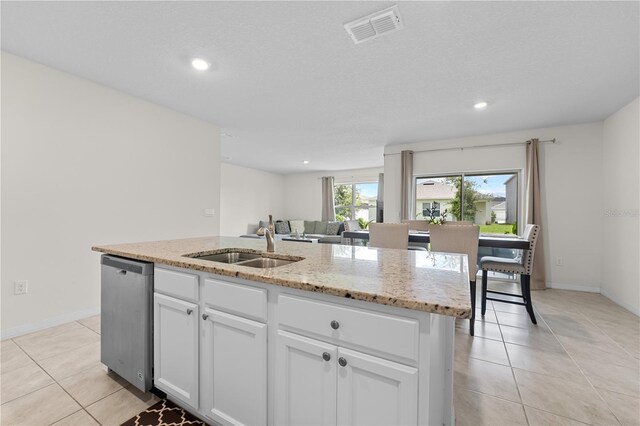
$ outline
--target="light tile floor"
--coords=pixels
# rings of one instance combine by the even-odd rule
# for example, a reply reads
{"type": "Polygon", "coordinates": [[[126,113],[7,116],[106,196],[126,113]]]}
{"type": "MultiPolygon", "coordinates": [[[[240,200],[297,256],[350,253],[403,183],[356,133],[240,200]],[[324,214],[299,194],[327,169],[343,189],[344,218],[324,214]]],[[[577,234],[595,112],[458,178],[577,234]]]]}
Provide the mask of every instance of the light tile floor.
{"type": "Polygon", "coordinates": [[[47,425],[118,425],[159,400],[154,395],[141,393],[116,375],[107,373],[107,368],[100,363],[100,316],[95,316],[1,342],[0,351],[0,401],[0,424],[32,426],[47,425]]]}
{"type": "MultiPolygon", "coordinates": [[[[523,307],[489,302],[484,320],[478,311],[475,338],[468,335],[468,319],[456,322],[455,387],[454,398],[458,425],[640,425],[640,319],[600,295],[556,290],[547,290],[532,294],[539,325],[532,325],[523,307]]],[[[155,396],[142,394],[114,375],[108,374],[99,360],[100,317],[93,317],[1,342],[0,365],[0,425],[117,425],[158,401],[155,396]]],[[[515,288],[512,284],[492,283],[492,287],[513,292],[515,288]]]]}
{"type": "MultiPolygon", "coordinates": [[[[478,308],[474,338],[468,335],[469,320],[456,320],[456,349],[454,374],[454,401],[457,425],[640,425],[640,319],[603,296],[596,294],[556,290],[532,292],[538,325],[532,324],[523,306],[488,301],[486,314],[483,319],[478,308]]],[[[490,282],[490,288],[513,292],[517,291],[515,284],[490,282]]]]}

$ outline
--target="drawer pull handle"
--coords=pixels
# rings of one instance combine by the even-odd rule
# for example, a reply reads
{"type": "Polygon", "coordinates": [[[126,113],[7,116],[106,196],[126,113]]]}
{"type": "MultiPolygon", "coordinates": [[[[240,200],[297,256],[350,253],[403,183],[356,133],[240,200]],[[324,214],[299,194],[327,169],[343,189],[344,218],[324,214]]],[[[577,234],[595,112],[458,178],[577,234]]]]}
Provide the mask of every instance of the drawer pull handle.
{"type": "Polygon", "coordinates": [[[331,357],[330,353],[326,352],[324,352],[322,356],[323,360],[326,361],[330,361],[331,357]]]}
{"type": "Polygon", "coordinates": [[[207,320],[209,316],[208,314],[202,314],[202,318],[203,320],[207,320]]]}
{"type": "Polygon", "coordinates": [[[347,361],[344,357],[340,357],[338,361],[339,365],[343,367],[345,367],[347,365],[347,361]]]}
{"type": "Polygon", "coordinates": [[[338,329],[340,325],[338,321],[334,320],[332,320],[330,324],[332,329],[336,330],[338,329]]]}
{"type": "Polygon", "coordinates": [[[191,309],[187,309],[186,311],[187,315],[192,315],[190,314],[194,311],[191,309]]]}

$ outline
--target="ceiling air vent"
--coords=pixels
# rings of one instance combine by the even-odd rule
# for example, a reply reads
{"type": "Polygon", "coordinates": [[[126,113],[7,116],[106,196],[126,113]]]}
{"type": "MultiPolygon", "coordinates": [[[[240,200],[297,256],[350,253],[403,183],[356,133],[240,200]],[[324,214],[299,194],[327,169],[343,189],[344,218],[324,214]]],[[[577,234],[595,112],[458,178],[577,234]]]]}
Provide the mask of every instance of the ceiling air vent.
{"type": "Polygon", "coordinates": [[[357,44],[403,28],[403,24],[399,12],[397,5],[384,10],[356,20],[344,25],[345,29],[356,45],[357,44]]]}

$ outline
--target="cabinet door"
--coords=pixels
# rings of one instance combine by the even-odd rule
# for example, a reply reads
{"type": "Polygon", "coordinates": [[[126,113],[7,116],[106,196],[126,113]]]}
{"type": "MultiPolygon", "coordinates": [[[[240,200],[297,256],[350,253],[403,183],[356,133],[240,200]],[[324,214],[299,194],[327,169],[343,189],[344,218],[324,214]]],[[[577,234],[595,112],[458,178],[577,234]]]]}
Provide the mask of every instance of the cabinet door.
{"type": "Polygon", "coordinates": [[[193,407],[198,409],[198,305],[160,294],[154,293],[154,382],[155,386],[176,398],[193,407]]]}
{"type": "Polygon", "coordinates": [[[206,415],[221,424],[243,425],[265,425],[267,421],[267,325],[208,308],[203,313],[205,328],[203,343],[202,375],[203,379],[203,403],[206,415]]]}
{"type": "Polygon", "coordinates": [[[338,349],[337,421],[338,425],[416,425],[418,410],[418,370],[414,368],[379,358],[343,348],[338,349]]]}
{"type": "Polygon", "coordinates": [[[279,330],[277,344],[276,387],[276,400],[275,423],[279,425],[330,425],[336,423],[336,363],[337,347],[323,342],[279,330]]]}

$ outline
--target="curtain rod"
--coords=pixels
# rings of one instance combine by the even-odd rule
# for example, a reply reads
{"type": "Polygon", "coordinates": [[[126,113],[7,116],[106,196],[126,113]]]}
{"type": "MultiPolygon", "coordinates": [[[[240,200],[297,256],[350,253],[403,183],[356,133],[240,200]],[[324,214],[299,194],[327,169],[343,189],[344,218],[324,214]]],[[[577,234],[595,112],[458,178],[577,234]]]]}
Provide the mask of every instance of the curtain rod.
{"type": "MultiPolygon", "coordinates": [[[[451,151],[459,150],[462,151],[466,149],[474,149],[494,147],[506,147],[511,146],[526,145],[530,144],[530,140],[525,142],[519,142],[504,144],[498,144],[480,145],[464,147],[439,148],[433,149],[413,150],[412,153],[423,152],[451,151]]],[[[556,143],[556,138],[551,139],[539,141],[541,143],[556,143]]],[[[393,155],[399,155],[402,153],[398,152],[399,153],[394,153],[384,154],[384,156],[393,155]]]]}

